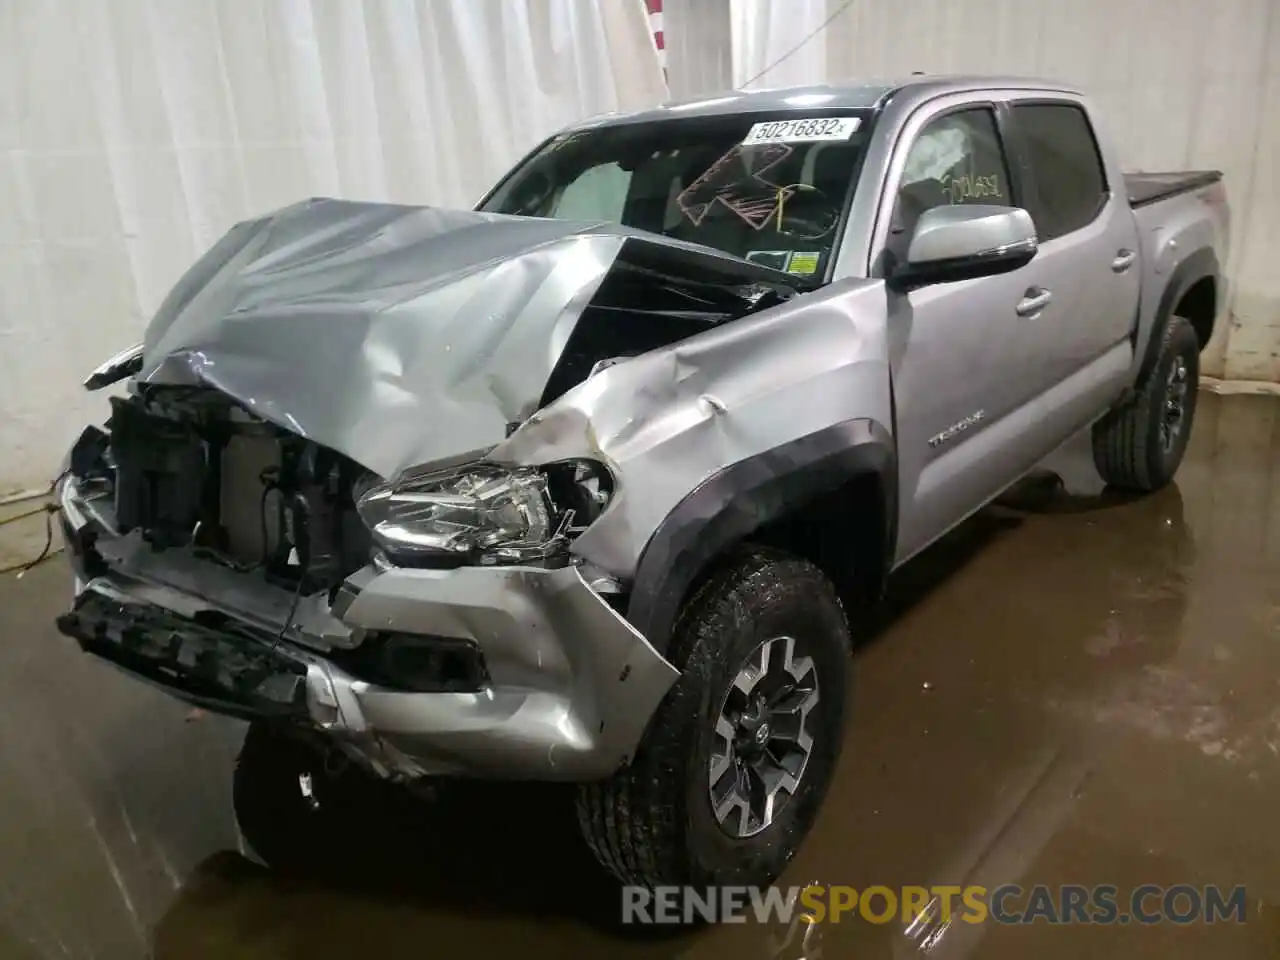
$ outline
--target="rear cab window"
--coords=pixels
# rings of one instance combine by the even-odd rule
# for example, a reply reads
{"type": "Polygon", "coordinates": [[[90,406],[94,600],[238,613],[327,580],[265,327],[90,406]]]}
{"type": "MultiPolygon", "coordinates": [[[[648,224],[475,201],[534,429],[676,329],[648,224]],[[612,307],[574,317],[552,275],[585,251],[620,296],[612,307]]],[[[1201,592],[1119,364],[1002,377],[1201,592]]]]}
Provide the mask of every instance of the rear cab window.
{"type": "Polygon", "coordinates": [[[1031,185],[1025,203],[1035,223],[1040,241],[1045,242],[1086,227],[1099,216],[1111,196],[1105,170],[1091,123],[1083,107],[1072,102],[1014,102],[1012,113],[1030,172],[1031,185]]]}

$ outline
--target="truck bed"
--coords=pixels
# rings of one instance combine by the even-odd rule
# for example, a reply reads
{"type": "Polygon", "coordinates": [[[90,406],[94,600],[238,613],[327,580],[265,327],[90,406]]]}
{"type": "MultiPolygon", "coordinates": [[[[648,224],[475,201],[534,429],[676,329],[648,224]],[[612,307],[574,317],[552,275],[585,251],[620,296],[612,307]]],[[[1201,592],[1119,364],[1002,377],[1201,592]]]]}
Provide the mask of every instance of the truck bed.
{"type": "Polygon", "coordinates": [[[1222,171],[1171,171],[1169,172],[1145,172],[1125,173],[1124,180],[1131,208],[1138,208],[1172,196],[1216,183],[1222,179],[1222,171]]]}

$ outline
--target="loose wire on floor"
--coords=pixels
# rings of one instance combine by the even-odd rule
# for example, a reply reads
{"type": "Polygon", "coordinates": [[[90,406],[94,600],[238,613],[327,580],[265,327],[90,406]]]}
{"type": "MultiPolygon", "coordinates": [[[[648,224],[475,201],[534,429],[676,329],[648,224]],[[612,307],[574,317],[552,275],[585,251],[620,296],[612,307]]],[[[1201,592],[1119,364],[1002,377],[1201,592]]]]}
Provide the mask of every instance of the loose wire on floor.
{"type": "Polygon", "coordinates": [[[53,534],[52,517],[60,509],[57,505],[49,504],[37,511],[33,511],[27,515],[32,516],[43,511],[45,515],[45,543],[37,557],[30,561],[0,568],[0,575],[5,575],[16,572],[19,579],[33,568],[47,559],[54,553],[60,551],[61,547],[56,550],[52,549],[53,534]]]}
{"type": "Polygon", "coordinates": [[[0,519],[0,526],[2,526],[38,515],[49,510],[49,505],[47,504],[29,510],[0,519]]]}
{"type": "MultiPolygon", "coordinates": [[[[19,579],[33,568],[63,548],[53,549],[53,534],[52,517],[61,510],[56,503],[46,503],[41,506],[0,520],[0,526],[23,519],[31,518],[41,513],[45,513],[45,543],[37,557],[30,561],[0,568],[0,576],[16,572],[19,579]]],[[[61,480],[70,472],[65,470],[56,477],[42,496],[52,496],[61,480]]]]}

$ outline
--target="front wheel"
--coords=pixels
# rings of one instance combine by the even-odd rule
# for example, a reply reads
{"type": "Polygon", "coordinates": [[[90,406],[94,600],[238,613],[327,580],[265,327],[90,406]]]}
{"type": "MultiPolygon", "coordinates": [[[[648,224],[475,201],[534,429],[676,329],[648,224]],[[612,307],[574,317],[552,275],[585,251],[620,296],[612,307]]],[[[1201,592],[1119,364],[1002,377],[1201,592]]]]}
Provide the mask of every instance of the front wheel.
{"type": "Polygon", "coordinates": [[[1156,360],[1130,402],[1104,416],[1093,428],[1093,447],[1095,464],[1103,480],[1114,487],[1139,492],[1151,492],[1164,487],[1172,480],[1183,459],[1194,420],[1199,376],[1200,343],[1194,329],[1186,319],[1173,315],[1156,335],[1161,337],[1156,360]]]}
{"type": "Polygon", "coordinates": [[[697,591],[677,621],[668,655],[682,673],[653,718],[631,764],[607,781],[579,787],[578,813],[581,829],[596,858],[622,882],[644,886],[738,884],[765,885],[777,878],[809,832],[829,784],[841,747],[851,642],[843,610],[830,581],[812,563],[772,550],[748,547],[735,555],[697,591]]]}

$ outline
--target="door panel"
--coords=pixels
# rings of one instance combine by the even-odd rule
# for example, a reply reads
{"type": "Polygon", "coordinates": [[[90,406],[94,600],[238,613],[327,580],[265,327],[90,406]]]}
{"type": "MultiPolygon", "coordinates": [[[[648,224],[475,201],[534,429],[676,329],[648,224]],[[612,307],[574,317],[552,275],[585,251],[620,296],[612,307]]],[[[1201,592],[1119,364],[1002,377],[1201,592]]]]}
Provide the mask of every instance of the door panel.
{"type": "MultiPolygon", "coordinates": [[[[1113,272],[1112,261],[1137,248],[1137,230],[1126,208],[1112,200],[1103,215],[1085,228],[1042,244],[1033,263],[1039,284],[1052,293],[1052,299],[1036,322],[1044,327],[1043,351],[1038,360],[1047,386],[1058,384],[1105,358],[1116,345],[1127,341],[1134,321],[1138,295],[1139,271],[1132,265],[1122,272],[1113,272]]],[[[1122,389],[1127,374],[1120,373],[1115,380],[1115,391],[1122,389]]]]}
{"type": "Polygon", "coordinates": [[[1129,369],[1129,354],[1119,345],[1092,364],[1004,416],[953,449],[927,463],[918,477],[913,526],[917,531],[917,551],[966,515],[958,505],[968,504],[970,509],[985,502],[1007,485],[1009,473],[1019,477],[1041,461],[1066,438],[1074,433],[1073,425],[1084,422],[1105,404],[1117,376],[1129,369]]]}
{"type": "MultiPolygon", "coordinates": [[[[1052,306],[1052,297],[1044,297],[1049,275],[1035,260],[1019,270],[1003,275],[921,288],[906,294],[890,292],[888,306],[891,369],[895,393],[901,503],[897,560],[906,559],[995,495],[1039,459],[1017,448],[1027,440],[997,427],[1007,416],[1031,403],[1053,383],[1040,360],[1054,337],[1043,319],[1052,306]]],[[[966,106],[925,119],[911,139],[895,185],[895,203],[885,257],[891,264],[905,255],[916,220],[925,209],[951,203],[1018,205],[1020,185],[1012,181],[992,106],[966,106]]]]}
{"type": "MultiPolygon", "coordinates": [[[[1058,338],[1044,359],[1054,385],[1089,367],[1111,369],[1109,357],[1113,349],[1128,338],[1136,316],[1140,286],[1137,227],[1121,189],[1113,190],[1087,114],[1081,104],[1064,102],[1015,102],[1009,112],[1031,176],[1027,206],[1036,223],[1041,244],[1037,259],[1049,288],[1055,291],[1054,303],[1044,316],[1058,338]]],[[[1121,390],[1127,375],[1119,374],[1114,381],[1115,392],[1121,390]]]]}
{"type": "Polygon", "coordinates": [[[1011,434],[1002,426],[1010,415],[1028,406],[1044,392],[1045,381],[1041,359],[1045,335],[1041,317],[1021,317],[1016,309],[1042,276],[1035,263],[1005,275],[923,288],[905,296],[891,294],[889,320],[891,352],[895,396],[902,509],[898,541],[898,561],[905,560],[1006,487],[1041,457],[1038,442],[1023,433],[1011,434]]]}

